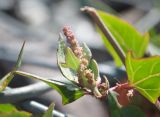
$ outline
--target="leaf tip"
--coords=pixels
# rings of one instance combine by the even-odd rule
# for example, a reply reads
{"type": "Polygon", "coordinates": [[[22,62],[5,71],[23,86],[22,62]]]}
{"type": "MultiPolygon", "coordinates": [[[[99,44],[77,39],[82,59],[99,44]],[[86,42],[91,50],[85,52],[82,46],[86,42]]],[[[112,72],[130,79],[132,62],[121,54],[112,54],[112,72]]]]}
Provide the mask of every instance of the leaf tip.
{"type": "Polygon", "coordinates": [[[18,54],[18,58],[15,66],[16,71],[21,65],[22,61],[22,57],[24,49],[24,48],[26,41],[23,42],[19,55],[18,54]]]}

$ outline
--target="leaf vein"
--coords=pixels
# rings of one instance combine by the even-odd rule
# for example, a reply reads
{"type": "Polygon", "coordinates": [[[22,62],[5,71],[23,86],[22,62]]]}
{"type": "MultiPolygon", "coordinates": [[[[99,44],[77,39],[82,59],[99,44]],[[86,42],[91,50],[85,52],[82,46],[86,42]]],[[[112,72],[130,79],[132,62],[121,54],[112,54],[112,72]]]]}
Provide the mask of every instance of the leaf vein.
{"type": "Polygon", "coordinates": [[[143,80],[140,80],[134,83],[133,85],[136,86],[136,85],[141,83],[151,78],[158,76],[160,76],[160,73],[155,73],[157,74],[150,75],[147,77],[141,79],[143,80]]]}

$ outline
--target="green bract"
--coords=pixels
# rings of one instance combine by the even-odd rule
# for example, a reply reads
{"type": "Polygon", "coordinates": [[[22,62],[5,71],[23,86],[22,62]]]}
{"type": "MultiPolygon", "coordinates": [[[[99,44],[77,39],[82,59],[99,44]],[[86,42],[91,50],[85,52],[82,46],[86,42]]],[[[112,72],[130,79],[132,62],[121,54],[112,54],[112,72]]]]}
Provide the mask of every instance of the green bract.
{"type": "Polygon", "coordinates": [[[99,76],[99,71],[97,62],[93,59],[91,59],[89,66],[89,68],[93,71],[95,80],[97,80],[97,79],[99,76]]]}
{"type": "Polygon", "coordinates": [[[66,49],[65,43],[61,34],[60,33],[59,40],[58,48],[57,53],[57,62],[62,74],[63,74],[64,77],[73,82],[76,82],[76,75],[75,71],[72,71],[74,70],[66,67],[62,67],[64,66],[62,64],[66,63],[65,52],[65,47],[66,49]]]}
{"type": "Polygon", "coordinates": [[[78,71],[80,63],[80,60],[77,58],[69,47],[68,47],[64,50],[66,50],[65,57],[65,63],[61,63],[62,67],[69,68],[75,71],[76,73],[78,71]]]}

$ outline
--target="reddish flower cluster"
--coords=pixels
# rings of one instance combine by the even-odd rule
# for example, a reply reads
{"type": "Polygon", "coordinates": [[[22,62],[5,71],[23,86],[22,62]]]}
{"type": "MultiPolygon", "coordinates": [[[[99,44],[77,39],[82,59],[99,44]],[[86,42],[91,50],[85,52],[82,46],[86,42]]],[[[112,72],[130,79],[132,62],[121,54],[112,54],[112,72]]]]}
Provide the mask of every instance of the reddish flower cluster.
{"type": "Polygon", "coordinates": [[[70,45],[72,50],[77,57],[80,58],[82,57],[82,51],[83,51],[82,47],[80,47],[77,40],[74,35],[74,34],[69,26],[65,26],[63,29],[64,35],[66,36],[67,40],[70,45]]]}

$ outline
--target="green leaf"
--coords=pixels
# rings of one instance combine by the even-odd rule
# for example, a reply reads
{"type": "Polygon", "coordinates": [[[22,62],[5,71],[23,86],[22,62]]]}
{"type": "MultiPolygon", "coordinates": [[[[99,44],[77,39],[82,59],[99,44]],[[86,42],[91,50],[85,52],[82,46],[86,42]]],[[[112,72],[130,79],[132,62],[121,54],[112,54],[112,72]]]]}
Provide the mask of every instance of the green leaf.
{"type": "Polygon", "coordinates": [[[89,68],[93,71],[95,80],[99,77],[99,71],[97,62],[93,59],[92,58],[89,64],[89,68]]]}
{"type": "Polygon", "coordinates": [[[121,105],[118,103],[117,96],[118,94],[117,93],[113,91],[109,91],[108,96],[108,101],[109,107],[110,111],[109,109],[110,113],[110,116],[113,117],[122,117],[120,114],[120,109],[121,105]]]}
{"type": "Polygon", "coordinates": [[[25,44],[25,41],[24,41],[19,54],[18,57],[15,67],[15,71],[16,70],[21,66],[22,61],[22,57],[25,44]]]}
{"type": "Polygon", "coordinates": [[[16,71],[15,74],[21,75],[26,77],[29,78],[30,78],[42,81],[46,83],[60,93],[62,97],[62,100],[63,104],[67,104],[72,102],[83,96],[85,93],[84,91],[74,84],[70,82],[71,83],[67,83],[59,81],[51,80],[44,78],[28,73],[20,71],[16,71]]]}
{"type": "Polygon", "coordinates": [[[16,64],[12,71],[5,75],[0,81],[0,92],[4,90],[8,85],[13,78],[14,76],[14,71],[15,71],[21,66],[22,60],[22,56],[24,48],[25,42],[24,42],[21,49],[19,54],[18,57],[16,64]]]}
{"type": "Polygon", "coordinates": [[[70,68],[76,72],[79,68],[80,62],[81,61],[77,58],[69,47],[66,48],[65,59],[65,63],[61,63],[62,67],[69,68],[70,68]]]}
{"type": "Polygon", "coordinates": [[[145,117],[144,111],[143,113],[142,111],[139,107],[132,105],[130,105],[123,107],[118,103],[117,96],[118,94],[117,93],[113,91],[109,91],[108,98],[109,107],[110,111],[110,116],[113,117],[145,117]]]}
{"type": "Polygon", "coordinates": [[[145,112],[141,112],[143,111],[138,107],[133,105],[128,105],[130,106],[122,107],[121,109],[121,113],[122,117],[146,117],[144,113],[145,112]]]}
{"type": "Polygon", "coordinates": [[[31,117],[31,114],[23,111],[18,111],[13,105],[9,104],[0,104],[0,117],[31,117]]]}
{"type": "Polygon", "coordinates": [[[131,85],[135,87],[140,93],[153,103],[155,103],[158,98],[160,95],[160,62],[160,57],[158,56],[151,57],[143,59],[134,59],[131,57],[131,53],[128,53],[126,60],[126,68],[128,76],[129,81],[131,85]]]}
{"type": "Polygon", "coordinates": [[[0,104],[0,113],[5,112],[10,112],[18,110],[12,105],[10,104],[0,104]]]}
{"type": "Polygon", "coordinates": [[[88,60],[90,61],[90,60],[92,56],[92,54],[89,48],[86,43],[82,43],[83,52],[83,56],[88,60]]]}
{"type": "Polygon", "coordinates": [[[62,64],[63,63],[65,63],[65,47],[66,49],[65,43],[61,34],[59,36],[59,41],[57,53],[57,63],[61,72],[65,78],[66,78],[72,82],[75,83],[77,78],[77,75],[76,74],[72,69],[63,67],[62,64]]]}
{"type": "Polygon", "coordinates": [[[31,117],[31,115],[29,113],[21,111],[17,111],[17,112],[3,113],[0,113],[0,117],[31,117]]]}
{"type": "MultiPolygon", "coordinates": [[[[136,30],[133,26],[123,20],[119,18],[101,11],[96,10],[99,16],[104,23],[107,28],[108,26],[108,28],[117,41],[120,45],[124,52],[127,54],[128,51],[132,51],[135,58],[136,57],[142,57],[144,54],[148,44],[149,40],[149,34],[147,33],[143,35],[136,30]]],[[[118,56],[116,52],[112,46],[110,44],[104,35],[101,31],[99,31],[102,36],[102,40],[104,41],[105,46],[107,49],[111,54],[115,60],[117,65],[120,66],[121,64],[120,58],[118,56]]]]}
{"type": "Polygon", "coordinates": [[[43,117],[53,117],[53,111],[55,104],[54,103],[50,104],[50,105],[48,109],[44,114],[43,117]]]}

